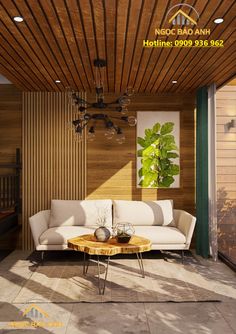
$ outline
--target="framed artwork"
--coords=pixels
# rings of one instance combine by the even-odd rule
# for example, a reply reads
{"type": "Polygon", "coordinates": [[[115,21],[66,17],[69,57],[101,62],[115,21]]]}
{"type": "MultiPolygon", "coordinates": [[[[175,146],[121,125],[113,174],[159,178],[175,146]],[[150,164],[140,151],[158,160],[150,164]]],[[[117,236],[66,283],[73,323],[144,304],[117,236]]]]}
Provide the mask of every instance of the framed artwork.
{"type": "Polygon", "coordinates": [[[180,158],[179,154],[180,138],[180,111],[174,111],[168,112],[166,111],[138,111],[137,116],[137,187],[142,188],[180,188],[180,158]]]}

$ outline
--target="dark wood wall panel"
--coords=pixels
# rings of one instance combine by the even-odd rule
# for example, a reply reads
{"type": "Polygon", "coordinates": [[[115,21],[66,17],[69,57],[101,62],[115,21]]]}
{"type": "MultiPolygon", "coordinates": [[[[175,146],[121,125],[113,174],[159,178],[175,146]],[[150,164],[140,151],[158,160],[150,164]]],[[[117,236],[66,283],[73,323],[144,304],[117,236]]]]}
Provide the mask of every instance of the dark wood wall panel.
{"type": "Polygon", "coordinates": [[[16,148],[20,148],[21,150],[22,142],[22,92],[12,85],[9,84],[5,85],[0,85],[0,163],[15,163],[16,148]]]}
{"type": "MultiPolygon", "coordinates": [[[[188,95],[168,95],[138,94],[134,98],[129,107],[129,113],[134,116],[137,111],[161,111],[165,112],[172,111],[180,111],[181,115],[180,143],[181,187],[177,189],[141,189],[136,187],[136,128],[120,123],[120,125],[123,129],[126,137],[126,143],[122,145],[117,144],[114,140],[109,142],[104,136],[104,130],[101,125],[96,132],[96,141],[87,144],[87,199],[93,199],[105,198],[135,200],[162,199],[173,199],[176,208],[184,209],[194,214],[195,212],[195,159],[194,118],[195,100],[194,96],[188,95]]],[[[115,95],[111,94],[107,97],[107,101],[115,99],[115,95]]]]}

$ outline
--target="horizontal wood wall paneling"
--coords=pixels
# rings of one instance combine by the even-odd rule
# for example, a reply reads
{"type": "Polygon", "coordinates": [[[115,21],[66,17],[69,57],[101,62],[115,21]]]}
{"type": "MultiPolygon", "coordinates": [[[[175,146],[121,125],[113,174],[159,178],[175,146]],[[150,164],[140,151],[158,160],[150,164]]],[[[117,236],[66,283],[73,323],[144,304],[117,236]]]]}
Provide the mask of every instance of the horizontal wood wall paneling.
{"type": "MultiPolygon", "coordinates": [[[[126,143],[122,145],[117,144],[113,141],[107,141],[104,136],[104,130],[103,126],[99,126],[96,132],[96,141],[87,144],[87,199],[98,199],[105,198],[135,200],[144,200],[165,199],[172,198],[176,208],[183,208],[193,213],[195,212],[195,164],[194,149],[195,145],[194,138],[194,119],[195,97],[184,95],[175,95],[171,96],[163,94],[159,96],[150,94],[137,94],[133,99],[129,109],[130,115],[136,115],[136,111],[180,111],[181,115],[180,145],[181,183],[181,187],[177,189],[142,189],[136,187],[136,129],[128,126],[125,124],[119,123],[123,130],[126,137],[126,143]]],[[[106,98],[107,101],[116,99],[118,95],[109,94],[106,98]]]]}
{"type": "Polygon", "coordinates": [[[217,177],[217,182],[220,183],[229,183],[231,182],[236,183],[236,173],[233,175],[228,175],[218,174],[217,177]]]}
{"type": "Polygon", "coordinates": [[[74,116],[73,109],[68,105],[65,93],[59,93],[29,92],[23,94],[23,245],[24,249],[33,249],[33,242],[28,222],[29,217],[41,210],[49,209],[51,199],[83,199],[86,195],[86,187],[85,172],[86,160],[85,141],[82,143],[75,142],[73,138],[73,131],[69,132],[66,128],[67,122],[73,120],[74,116]]]}
{"type": "MultiPolygon", "coordinates": [[[[216,136],[217,142],[217,162],[216,160],[217,168],[217,183],[218,205],[218,219],[220,232],[225,231],[225,226],[232,223],[236,223],[231,220],[234,214],[232,210],[236,203],[236,133],[235,128],[227,128],[226,124],[230,122],[231,120],[236,118],[236,112],[235,108],[236,104],[236,87],[232,86],[226,86],[219,90],[216,95],[216,112],[217,132],[216,136]]],[[[224,242],[228,240],[228,235],[224,235],[224,242]]],[[[221,237],[219,240],[221,249],[223,247],[221,237]]],[[[229,231],[230,234],[233,231],[229,231]]]]}

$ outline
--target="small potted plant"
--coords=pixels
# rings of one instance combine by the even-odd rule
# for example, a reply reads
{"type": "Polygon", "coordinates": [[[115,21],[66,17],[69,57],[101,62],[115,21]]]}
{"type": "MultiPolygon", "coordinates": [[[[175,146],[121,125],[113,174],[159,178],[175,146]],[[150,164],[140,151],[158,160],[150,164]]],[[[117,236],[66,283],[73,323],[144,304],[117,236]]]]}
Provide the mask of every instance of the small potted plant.
{"type": "Polygon", "coordinates": [[[111,234],[109,230],[106,226],[107,224],[106,217],[107,217],[106,213],[106,209],[101,209],[97,211],[99,212],[98,213],[97,224],[99,227],[95,230],[94,235],[96,237],[97,241],[104,242],[105,242],[110,238],[111,234]]]}

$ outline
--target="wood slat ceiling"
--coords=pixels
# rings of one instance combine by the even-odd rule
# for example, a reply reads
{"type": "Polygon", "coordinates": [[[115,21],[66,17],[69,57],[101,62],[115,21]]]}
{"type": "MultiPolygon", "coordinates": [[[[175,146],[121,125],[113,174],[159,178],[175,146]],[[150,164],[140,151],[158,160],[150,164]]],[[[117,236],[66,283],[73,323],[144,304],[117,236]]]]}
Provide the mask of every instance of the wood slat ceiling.
{"type": "MultiPolygon", "coordinates": [[[[224,48],[142,48],[142,41],[147,39],[151,40],[155,39],[155,27],[171,28],[165,16],[171,7],[180,3],[178,0],[26,0],[0,0],[0,73],[6,77],[18,87],[26,91],[60,91],[69,86],[76,90],[94,91],[94,72],[93,59],[98,58],[103,58],[107,60],[107,64],[105,80],[106,90],[110,92],[122,92],[128,86],[134,87],[137,92],[190,92],[201,86],[216,82],[218,88],[236,76],[236,45],[235,41],[236,33],[236,0],[193,0],[181,1],[194,6],[200,15],[197,27],[211,29],[211,34],[208,39],[224,39],[224,48]],[[25,21],[21,23],[13,22],[12,17],[21,15],[25,21]],[[217,25],[212,21],[218,17],[224,17],[224,23],[217,25]],[[55,83],[55,79],[61,79],[60,85],[55,83]],[[172,80],[178,80],[177,84],[173,85],[172,80]]],[[[206,39],[208,36],[179,36],[178,39],[206,39]]],[[[185,12],[189,15],[193,14],[193,9],[185,7],[185,12]]],[[[161,40],[173,41],[176,37],[163,37],[161,40]]]]}

